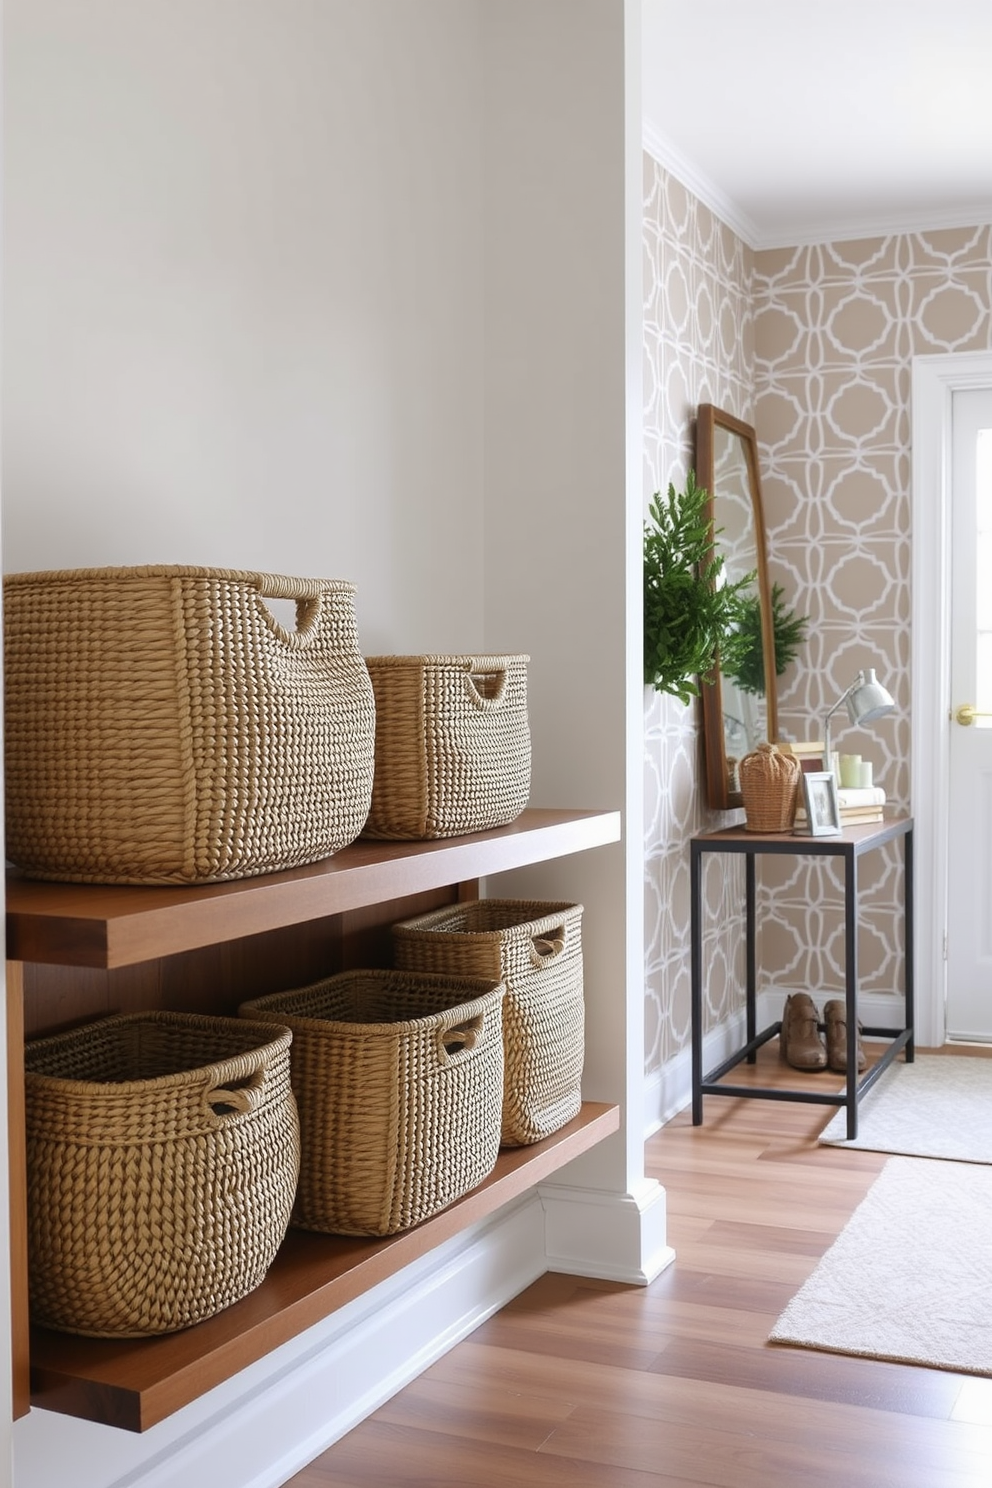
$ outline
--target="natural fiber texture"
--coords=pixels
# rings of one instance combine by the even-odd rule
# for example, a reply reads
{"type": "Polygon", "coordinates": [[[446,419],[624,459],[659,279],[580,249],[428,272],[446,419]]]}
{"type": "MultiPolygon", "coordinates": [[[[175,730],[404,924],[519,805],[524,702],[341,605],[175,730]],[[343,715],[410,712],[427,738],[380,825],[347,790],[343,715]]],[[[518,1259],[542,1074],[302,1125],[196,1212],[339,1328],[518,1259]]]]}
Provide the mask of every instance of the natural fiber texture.
{"type": "Polygon", "coordinates": [[[165,566],[16,574],[5,579],[7,851],[16,864],[34,877],[93,882],[182,883],[238,878],[317,861],[358,837],[369,809],[374,761],[374,699],[358,646],[352,584],[232,571],[165,566]],[[265,605],[266,597],[296,600],[297,630],[284,629],[265,605]]]}
{"type": "Polygon", "coordinates": [[[361,970],[334,976],[311,987],[267,996],[242,1005],[243,1016],[274,1020],[293,1029],[291,1071],[301,1122],[302,1166],[293,1222],[303,1228],[342,1234],[388,1235],[417,1224],[481,1183],[493,1169],[498,1155],[503,1056],[501,1026],[503,988],[499,981],[422,976],[408,972],[361,970]]]}
{"type": "Polygon", "coordinates": [[[898,1157],[889,1160],[864,1201],[775,1325],[770,1336],[773,1342],[992,1376],[992,1246],[992,1169],[979,1165],[898,1157]]]}
{"type": "Polygon", "coordinates": [[[94,1336],[138,1337],[168,1333],[201,1321],[242,1298],[262,1281],[287,1230],[299,1169],[299,1132],[289,1076],[289,1030],[230,1018],[156,1012],[121,1015],[30,1043],[26,1046],[26,1091],[30,1300],[34,1321],[60,1330],[94,1336]]]}
{"type": "Polygon", "coordinates": [[[560,1129],[579,1112],[584,1054],[584,1019],[581,905],[542,902],[486,899],[450,907],[392,926],[396,964],[425,971],[500,978],[507,988],[502,1017],[505,1061],[501,1140],[505,1147],[534,1143],[560,1129]]]}
{"type": "Polygon", "coordinates": [[[834,1116],[819,1136],[820,1143],[917,1156],[992,1164],[992,1058],[916,1055],[912,1063],[895,1062],[859,1103],[858,1136],[850,1142],[846,1136],[846,1111],[834,1116]]]}
{"type": "Polygon", "coordinates": [[[791,829],[795,816],[801,769],[796,759],[779,751],[774,745],[763,743],[742,759],[739,766],[740,785],[746,817],[745,830],[757,832],[777,832],[791,829]]]}
{"type": "Polygon", "coordinates": [[[373,838],[426,840],[490,829],[512,822],[526,806],[530,788],[531,749],[527,710],[527,654],[503,656],[385,656],[366,659],[376,699],[375,769],[371,808],[364,835],[373,838]]]}

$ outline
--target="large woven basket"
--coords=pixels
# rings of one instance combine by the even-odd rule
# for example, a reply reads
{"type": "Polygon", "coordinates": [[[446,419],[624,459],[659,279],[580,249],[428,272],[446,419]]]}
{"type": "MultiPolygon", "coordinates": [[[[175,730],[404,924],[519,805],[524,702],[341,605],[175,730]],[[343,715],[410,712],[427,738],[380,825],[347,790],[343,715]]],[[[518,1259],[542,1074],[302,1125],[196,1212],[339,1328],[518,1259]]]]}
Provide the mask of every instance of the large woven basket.
{"type": "Polygon", "coordinates": [[[383,656],[366,658],[376,700],[375,768],[371,807],[363,835],[384,839],[430,840],[494,828],[512,822],[527,804],[530,788],[531,753],[527,706],[527,654],[474,656],[383,656]]]}
{"type": "Polygon", "coordinates": [[[387,1236],[421,1222],[482,1182],[493,1169],[498,1154],[503,1057],[501,1023],[503,988],[498,981],[421,975],[391,970],[359,970],[340,974],[308,987],[271,995],[245,1003],[240,1011],[251,1019],[271,1019],[292,1029],[291,1071],[301,1122],[302,1166],[293,1221],[298,1227],[340,1234],[387,1236]]]}
{"type": "Polygon", "coordinates": [[[504,1078],[501,1141],[503,1146],[523,1146],[540,1140],[564,1126],[580,1110],[584,1044],[583,965],[581,939],[582,905],[526,901],[486,899],[455,905],[392,926],[395,962],[400,966],[455,975],[499,977],[507,986],[503,1010],[504,1078]]]}
{"type": "Polygon", "coordinates": [[[26,1045],[26,1096],[30,1303],[35,1322],[63,1331],[101,1337],[140,1337],[168,1333],[201,1321],[245,1296],[262,1281],[287,1230],[299,1169],[299,1131],[289,1072],[290,1030],[236,1019],[162,1012],[119,1015],[26,1045]]]}
{"type": "Polygon", "coordinates": [[[778,750],[777,746],[764,742],[743,758],[739,766],[741,790],[746,817],[745,824],[746,830],[757,832],[780,832],[790,830],[794,822],[801,772],[801,768],[797,759],[778,750]]]}
{"type": "Polygon", "coordinates": [[[368,813],[374,764],[374,698],[358,645],[352,584],[213,569],[164,566],[15,574],[5,580],[7,851],[16,864],[31,877],[94,882],[185,883],[238,878],[305,864],[328,856],[358,836],[368,813]],[[284,628],[266,605],[268,597],[296,601],[296,629],[284,628]]]}

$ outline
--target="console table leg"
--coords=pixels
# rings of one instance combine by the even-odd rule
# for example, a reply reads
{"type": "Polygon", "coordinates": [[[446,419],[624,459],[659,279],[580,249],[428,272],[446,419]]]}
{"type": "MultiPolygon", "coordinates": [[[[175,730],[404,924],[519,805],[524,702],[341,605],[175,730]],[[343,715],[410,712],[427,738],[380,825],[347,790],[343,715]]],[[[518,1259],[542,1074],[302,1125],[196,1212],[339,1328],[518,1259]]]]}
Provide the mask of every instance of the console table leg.
{"type": "Polygon", "coordinates": [[[702,1124],[702,1010],[702,928],[701,924],[702,902],[701,888],[702,866],[702,855],[693,842],[690,852],[691,983],[691,1070],[692,1092],[692,1124],[702,1124]]]}
{"type": "Polygon", "coordinates": [[[855,1140],[858,1129],[858,1087],[859,1079],[857,1065],[858,1024],[857,1011],[858,975],[858,950],[857,945],[858,911],[857,859],[853,852],[844,855],[845,889],[845,980],[846,1002],[847,1078],[847,1140],[855,1140]]]}

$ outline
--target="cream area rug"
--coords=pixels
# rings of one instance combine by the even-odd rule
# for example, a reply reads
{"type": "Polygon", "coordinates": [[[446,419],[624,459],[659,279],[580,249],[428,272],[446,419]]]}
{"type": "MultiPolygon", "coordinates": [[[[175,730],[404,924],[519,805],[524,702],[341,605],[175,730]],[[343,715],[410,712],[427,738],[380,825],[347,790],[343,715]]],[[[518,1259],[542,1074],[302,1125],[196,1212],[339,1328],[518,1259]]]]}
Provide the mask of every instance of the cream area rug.
{"type": "Polygon", "coordinates": [[[911,1065],[897,1060],[862,1099],[858,1110],[858,1138],[849,1142],[846,1138],[846,1111],[842,1108],[819,1135],[820,1143],[910,1155],[987,1164],[992,1163],[992,1058],[918,1055],[911,1065]]]}
{"type": "Polygon", "coordinates": [[[992,1167],[894,1156],[889,1161],[839,1237],[779,1319],[770,1336],[772,1342],[928,1366],[981,1375],[992,1373],[992,1167]]]}

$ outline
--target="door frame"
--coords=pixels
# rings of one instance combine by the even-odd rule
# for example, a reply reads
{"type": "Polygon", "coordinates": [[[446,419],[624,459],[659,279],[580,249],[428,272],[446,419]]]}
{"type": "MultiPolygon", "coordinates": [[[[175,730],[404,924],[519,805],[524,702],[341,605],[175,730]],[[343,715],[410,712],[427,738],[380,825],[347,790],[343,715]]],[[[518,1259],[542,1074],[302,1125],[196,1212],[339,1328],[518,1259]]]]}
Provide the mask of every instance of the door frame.
{"type": "Polygon", "coordinates": [[[917,976],[916,1041],[925,1048],[945,1043],[946,939],[950,717],[951,416],[954,391],[992,387],[992,350],[984,352],[919,356],[912,359],[912,464],[911,801],[915,820],[916,958],[917,976]]]}

